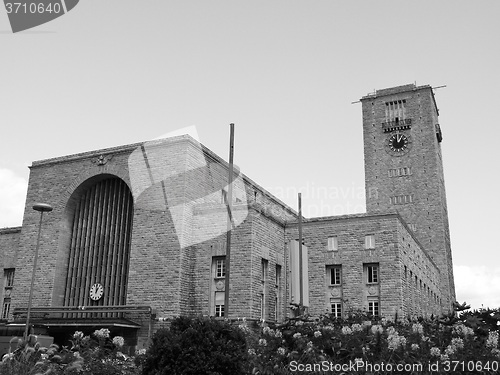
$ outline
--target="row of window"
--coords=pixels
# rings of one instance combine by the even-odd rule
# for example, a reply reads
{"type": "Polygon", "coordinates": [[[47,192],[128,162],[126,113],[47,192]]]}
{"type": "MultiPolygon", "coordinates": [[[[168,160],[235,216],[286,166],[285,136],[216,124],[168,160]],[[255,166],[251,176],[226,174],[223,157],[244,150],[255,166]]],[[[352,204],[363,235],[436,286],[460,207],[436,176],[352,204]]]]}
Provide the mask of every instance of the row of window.
{"type": "MultiPolygon", "coordinates": [[[[336,236],[330,236],[332,237],[328,237],[327,249],[330,251],[334,251],[338,250],[338,237],[336,236]]],[[[364,239],[364,248],[367,249],[374,249],[375,247],[375,236],[371,234],[370,235],[366,235],[364,239]]]]}
{"type": "Polygon", "coordinates": [[[388,173],[389,177],[398,177],[411,175],[412,173],[411,167],[401,167],[399,168],[393,168],[388,170],[388,173]]]}
{"type": "Polygon", "coordinates": [[[397,100],[385,103],[386,107],[385,108],[386,121],[400,121],[406,118],[406,100],[402,99],[404,100],[397,100]]]}
{"type": "MultiPolygon", "coordinates": [[[[267,294],[269,293],[268,278],[268,260],[262,258],[261,265],[261,289],[262,291],[260,297],[260,311],[261,319],[267,319],[266,312],[268,307],[266,306],[267,294]]],[[[280,307],[282,303],[281,294],[282,294],[281,275],[281,265],[276,264],[275,272],[275,294],[274,317],[277,321],[281,319],[281,311],[280,307]]],[[[225,257],[214,257],[213,261],[214,279],[214,283],[220,283],[225,277],[226,268],[225,265],[225,257]]],[[[213,313],[215,317],[224,317],[225,291],[216,290],[214,296],[214,308],[213,313]]]]}
{"type": "Polygon", "coordinates": [[[413,203],[414,199],[414,198],[413,194],[409,194],[407,195],[402,195],[390,197],[390,203],[394,205],[399,205],[404,204],[413,203]]]}
{"type": "MultiPolygon", "coordinates": [[[[375,263],[371,264],[363,264],[364,277],[367,284],[377,284],[380,282],[379,271],[379,264],[375,263]]],[[[335,265],[333,266],[326,266],[327,278],[329,285],[333,286],[333,285],[337,286],[342,285],[342,265],[335,265]]]]}
{"type": "MultiPolygon", "coordinates": [[[[342,317],[342,300],[339,298],[330,298],[330,312],[333,317],[340,318],[342,317]]],[[[380,303],[378,297],[368,297],[367,304],[368,310],[368,314],[375,316],[380,316],[380,303]]]]}

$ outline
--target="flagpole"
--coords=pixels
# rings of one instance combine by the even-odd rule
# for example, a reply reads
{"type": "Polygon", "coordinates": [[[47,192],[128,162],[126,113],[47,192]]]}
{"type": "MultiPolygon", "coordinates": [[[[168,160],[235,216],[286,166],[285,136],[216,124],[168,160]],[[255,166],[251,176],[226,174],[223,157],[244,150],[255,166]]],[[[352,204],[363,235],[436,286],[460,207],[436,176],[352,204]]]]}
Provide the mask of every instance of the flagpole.
{"type": "Polygon", "coordinates": [[[231,242],[232,218],[232,192],[233,170],[234,142],[234,123],[230,123],[230,146],[229,161],[228,184],[228,189],[226,197],[226,201],[228,216],[227,221],[226,244],[225,272],[225,287],[224,310],[224,316],[227,320],[229,317],[229,296],[230,274],[230,264],[231,242]]]}
{"type": "Polygon", "coordinates": [[[299,315],[302,315],[303,311],[303,301],[304,303],[303,296],[303,266],[302,251],[303,253],[302,244],[302,212],[301,193],[298,193],[298,199],[299,219],[298,223],[299,239],[299,289],[300,294],[299,307],[299,315]]]}

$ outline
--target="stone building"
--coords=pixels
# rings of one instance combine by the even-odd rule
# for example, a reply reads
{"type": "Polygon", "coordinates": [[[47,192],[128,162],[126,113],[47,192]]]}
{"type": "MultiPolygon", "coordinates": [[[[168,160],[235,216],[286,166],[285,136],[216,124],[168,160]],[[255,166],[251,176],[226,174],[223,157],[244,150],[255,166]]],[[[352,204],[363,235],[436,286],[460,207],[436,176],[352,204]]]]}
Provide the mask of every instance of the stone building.
{"type": "MultiPolygon", "coordinates": [[[[0,297],[2,301],[1,317],[5,325],[25,324],[40,213],[31,209],[35,202],[52,204],[53,211],[44,214],[31,313],[33,325],[62,341],[75,330],[91,330],[104,327],[124,336],[129,347],[142,347],[154,331],[170,318],[180,315],[208,315],[225,318],[226,235],[228,224],[228,163],[189,136],[170,138],[37,161],[32,164],[22,227],[0,229],[0,263],[4,276],[0,297]]],[[[299,219],[296,212],[238,170],[232,182],[229,317],[280,321],[293,315],[301,294],[310,315],[329,313],[341,316],[351,310],[363,309],[375,315],[394,316],[439,314],[450,310],[455,298],[441,151],[442,134],[438,122],[438,111],[431,86],[408,85],[379,91],[361,98],[363,116],[367,214],[302,219],[304,263],[298,268],[299,219]],[[298,282],[301,269],[303,276],[302,283],[298,282]]]]}

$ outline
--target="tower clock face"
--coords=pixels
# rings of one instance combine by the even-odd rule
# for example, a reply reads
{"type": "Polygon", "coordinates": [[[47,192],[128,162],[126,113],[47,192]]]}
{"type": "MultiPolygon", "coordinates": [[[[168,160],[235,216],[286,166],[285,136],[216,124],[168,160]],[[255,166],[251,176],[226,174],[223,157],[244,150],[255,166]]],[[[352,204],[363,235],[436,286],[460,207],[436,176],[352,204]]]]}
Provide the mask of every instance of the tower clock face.
{"type": "Polygon", "coordinates": [[[411,144],[411,137],[400,133],[395,133],[387,138],[385,148],[388,153],[395,156],[400,156],[405,154],[409,151],[411,144]]]}
{"type": "Polygon", "coordinates": [[[103,295],[103,287],[101,284],[97,283],[93,284],[90,290],[90,298],[95,301],[99,300],[103,295]]]}

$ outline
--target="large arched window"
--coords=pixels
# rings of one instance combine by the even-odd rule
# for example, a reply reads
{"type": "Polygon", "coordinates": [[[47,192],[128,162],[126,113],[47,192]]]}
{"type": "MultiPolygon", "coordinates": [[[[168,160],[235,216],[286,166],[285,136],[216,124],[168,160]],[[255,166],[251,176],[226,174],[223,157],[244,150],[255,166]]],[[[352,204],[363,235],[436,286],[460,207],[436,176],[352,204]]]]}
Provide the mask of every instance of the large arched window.
{"type": "Polygon", "coordinates": [[[115,177],[110,177],[94,184],[83,190],[77,202],[72,225],[68,267],[64,298],[64,306],[81,306],[122,305],[126,303],[127,282],[133,212],[133,200],[131,192],[124,181],[115,177]],[[92,293],[91,299],[91,289],[94,284],[102,285],[102,293],[92,293]]]}

